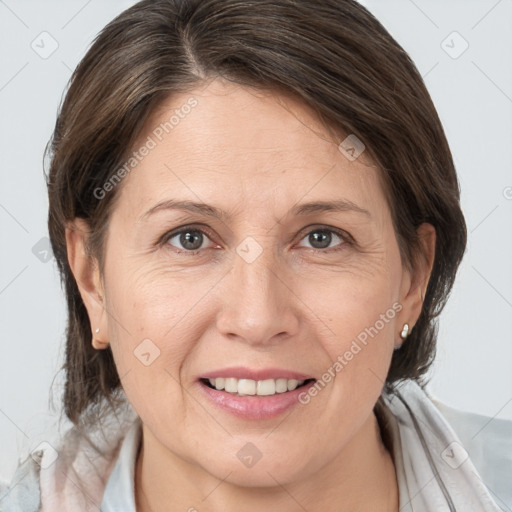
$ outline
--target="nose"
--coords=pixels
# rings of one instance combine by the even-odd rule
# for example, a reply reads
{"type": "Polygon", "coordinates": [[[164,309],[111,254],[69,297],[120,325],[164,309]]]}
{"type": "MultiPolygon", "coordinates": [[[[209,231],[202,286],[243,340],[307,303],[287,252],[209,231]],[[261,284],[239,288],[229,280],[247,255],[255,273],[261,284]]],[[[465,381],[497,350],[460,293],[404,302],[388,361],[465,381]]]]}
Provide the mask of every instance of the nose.
{"type": "Polygon", "coordinates": [[[271,251],[267,248],[255,261],[249,263],[237,254],[234,255],[233,268],[223,281],[221,307],[216,319],[218,332],[234,340],[239,340],[259,348],[269,347],[297,334],[299,326],[299,321],[297,305],[300,303],[285,275],[279,272],[278,266],[268,256],[271,251]]]}

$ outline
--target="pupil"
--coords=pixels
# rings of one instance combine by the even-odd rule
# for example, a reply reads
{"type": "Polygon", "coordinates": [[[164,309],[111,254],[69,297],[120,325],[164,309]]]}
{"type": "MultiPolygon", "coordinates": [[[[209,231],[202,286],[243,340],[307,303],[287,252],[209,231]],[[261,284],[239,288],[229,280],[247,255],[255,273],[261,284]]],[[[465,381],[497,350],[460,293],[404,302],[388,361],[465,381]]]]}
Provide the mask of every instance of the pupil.
{"type": "Polygon", "coordinates": [[[188,231],[181,234],[180,238],[180,242],[184,248],[191,250],[196,250],[200,248],[202,244],[202,235],[199,231],[196,230],[192,231],[188,231]],[[199,241],[199,244],[196,242],[199,241]]]}
{"type": "Polygon", "coordinates": [[[317,231],[310,234],[309,237],[311,245],[316,248],[326,248],[330,245],[332,236],[330,232],[326,231],[317,231]],[[320,243],[320,247],[314,245],[320,243]]]}

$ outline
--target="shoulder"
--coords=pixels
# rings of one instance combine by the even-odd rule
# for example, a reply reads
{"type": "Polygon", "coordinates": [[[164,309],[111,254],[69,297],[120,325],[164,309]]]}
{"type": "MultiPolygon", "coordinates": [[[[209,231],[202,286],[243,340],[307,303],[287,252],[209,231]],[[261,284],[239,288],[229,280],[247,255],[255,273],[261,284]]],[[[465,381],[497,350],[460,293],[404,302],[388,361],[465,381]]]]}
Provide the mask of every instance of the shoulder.
{"type": "Polygon", "coordinates": [[[480,474],[483,480],[496,496],[500,498],[510,507],[512,506],[512,421],[479,414],[452,407],[435,398],[431,397],[433,403],[455,432],[461,441],[462,446],[480,474]]]}
{"type": "Polygon", "coordinates": [[[451,425],[465,445],[475,447],[484,444],[488,446],[500,446],[503,450],[502,454],[512,462],[512,420],[503,419],[479,414],[453,407],[443,402],[436,398],[431,397],[431,401],[451,425]]]}
{"type": "Polygon", "coordinates": [[[399,455],[405,459],[407,483],[417,484],[418,478],[430,480],[435,478],[443,495],[440,499],[461,505],[461,510],[486,510],[512,509],[512,422],[453,408],[433,397],[425,387],[413,380],[403,380],[382,395],[383,400],[390,412],[390,423],[397,432],[398,445],[402,451],[399,455]]]}
{"type": "Polygon", "coordinates": [[[40,509],[40,487],[39,483],[40,469],[40,463],[42,456],[42,452],[36,452],[19,464],[10,483],[4,482],[0,483],[0,512],[38,512],[40,509]]]}
{"type": "Polygon", "coordinates": [[[128,429],[138,417],[131,408],[127,405],[103,421],[100,427],[96,426],[88,432],[74,426],[67,431],[53,447],[50,443],[42,443],[37,451],[30,454],[24,461],[19,464],[10,483],[0,484],[0,512],[33,512],[61,510],[70,510],[77,511],[90,509],[90,502],[100,502],[106,482],[118,455],[120,445],[128,429]]]}

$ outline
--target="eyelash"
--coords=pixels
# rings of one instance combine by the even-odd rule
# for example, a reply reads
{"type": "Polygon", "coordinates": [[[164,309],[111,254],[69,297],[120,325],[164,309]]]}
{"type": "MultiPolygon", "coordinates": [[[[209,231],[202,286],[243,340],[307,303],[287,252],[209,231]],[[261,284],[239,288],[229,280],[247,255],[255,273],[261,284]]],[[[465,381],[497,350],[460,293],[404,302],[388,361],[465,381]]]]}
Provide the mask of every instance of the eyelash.
{"type": "MultiPolygon", "coordinates": [[[[304,249],[308,249],[316,253],[328,253],[342,251],[345,245],[353,245],[355,240],[347,233],[339,229],[325,226],[319,226],[321,227],[316,227],[306,232],[299,241],[301,241],[310,234],[316,232],[322,232],[333,233],[343,240],[343,242],[339,248],[318,249],[310,247],[303,247],[304,249]]],[[[162,237],[158,243],[161,246],[168,244],[169,240],[185,232],[196,231],[206,235],[211,242],[212,237],[207,229],[197,227],[197,225],[187,225],[167,233],[162,237]]],[[[204,249],[198,249],[193,251],[184,249],[180,251],[177,247],[172,246],[179,255],[185,253],[190,256],[196,255],[204,249]]]]}

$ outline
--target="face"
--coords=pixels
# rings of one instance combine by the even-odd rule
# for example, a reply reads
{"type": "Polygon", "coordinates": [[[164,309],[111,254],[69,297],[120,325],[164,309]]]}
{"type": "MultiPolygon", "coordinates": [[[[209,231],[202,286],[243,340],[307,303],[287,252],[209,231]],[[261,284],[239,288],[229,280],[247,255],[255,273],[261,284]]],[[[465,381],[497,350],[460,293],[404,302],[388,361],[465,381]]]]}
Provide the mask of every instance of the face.
{"type": "Polygon", "coordinates": [[[281,484],[313,475],[344,450],[367,422],[384,384],[394,346],[400,342],[401,325],[415,315],[410,278],[401,261],[391,217],[377,169],[364,152],[353,161],[338,149],[338,144],[307,107],[292,98],[217,81],[170,99],[154,113],[136,147],[138,155],[123,179],[107,235],[104,274],[101,284],[106,313],[88,308],[109,341],[126,395],[144,423],[145,435],[167,455],[186,461],[218,478],[247,486],[268,485],[270,472],[281,484]]]}

